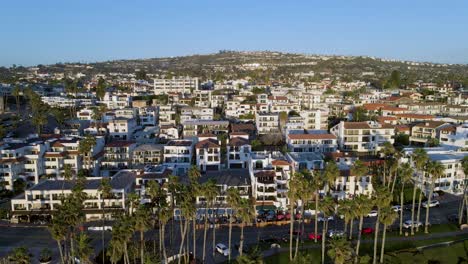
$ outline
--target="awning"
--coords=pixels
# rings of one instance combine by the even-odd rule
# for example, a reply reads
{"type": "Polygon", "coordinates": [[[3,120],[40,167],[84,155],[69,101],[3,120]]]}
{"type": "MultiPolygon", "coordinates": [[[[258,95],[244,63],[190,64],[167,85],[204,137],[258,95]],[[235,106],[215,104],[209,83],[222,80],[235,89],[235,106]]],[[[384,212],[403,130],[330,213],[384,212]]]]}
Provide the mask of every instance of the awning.
{"type": "Polygon", "coordinates": [[[264,211],[275,210],[278,208],[274,205],[256,205],[256,210],[262,210],[264,211]]]}

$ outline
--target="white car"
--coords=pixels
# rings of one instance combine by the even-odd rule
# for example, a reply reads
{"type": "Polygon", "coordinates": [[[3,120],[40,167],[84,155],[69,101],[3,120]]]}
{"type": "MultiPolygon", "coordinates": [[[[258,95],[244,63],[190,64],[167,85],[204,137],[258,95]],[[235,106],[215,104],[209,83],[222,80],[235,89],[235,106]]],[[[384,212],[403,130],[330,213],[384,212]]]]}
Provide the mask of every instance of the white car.
{"type": "Polygon", "coordinates": [[[422,222],[419,221],[419,222],[414,221],[414,223],[410,220],[408,220],[404,222],[403,225],[404,228],[410,228],[412,224],[413,226],[414,227],[421,226],[423,225],[422,222]]]}
{"type": "Polygon", "coordinates": [[[367,217],[377,217],[378,213],[377,210],[371,210],[367,215],[367,217]]]}
{"type": "Polygon", "coordinates": [[[101,230],[108,231],[112,231],[112,226],[96,226],[94,227],[92,226],[87,228],[89,229],[87,230],[92,231],[103,231],[101,230]]]}
{"type": "Polygon", "coordinates": [[[327,234],[329,238],[330,236],[330,238],[337,237],[343,237],[345,235],[344,231],[340,230],[329,230],[327,234]]]}
{"type": "Polygon", "coordinates": [[[334,217],[332,216],[325,217],[323,216],[318,216],[317,221],[320,222],[324,222],[325,220],[329,221],[333,221],[334,219],[334,217]]]}
{"type": "Polygon", "coordinates": [[[219,243],[217,244],[216,245],[216,251],[221,254],[225,256],[228,256],[229,255],[229,251],[226,245],[222,244],[223,243],[219,243]]]}
{"type": "Polygon", "coordinates": [[[430,204],[428,205],[427,201],[422,203],[422,206],[425,208],[429,207],[427,206],[432,207],[436,207],[440,206],[440,202],[437,200],[431,200],[430,204]]]}
{"type": "Polygon", "coordinates": [[[402,209],[400,205],[394,205],[396,206],[392,206],[391,209],[395,212],[400,212],[402,209]]]}

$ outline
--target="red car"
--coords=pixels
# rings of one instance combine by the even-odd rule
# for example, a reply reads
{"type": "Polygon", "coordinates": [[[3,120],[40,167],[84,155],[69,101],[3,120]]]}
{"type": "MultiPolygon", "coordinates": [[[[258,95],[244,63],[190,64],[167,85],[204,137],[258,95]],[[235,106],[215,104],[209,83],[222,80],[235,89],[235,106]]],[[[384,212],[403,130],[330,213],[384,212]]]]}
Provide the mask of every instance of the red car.
{"type": "Polygon", "coordinates": [[[363,228],[361,232],[363,234],[372,234],[374,231],[374,229],[372,228],[363,228]]]}
{"type": "Polygon", "coordinates": [[[296,218],[294,219],[301,219],[302,215],[300,213],[296,213],[294,217],[296,218]]]}
{"type": "Polygon", "coordinates": [[[285,219],[285,215],[283,214],[277,214],[276,219],[277,221],[281,221],[285,219]]]}
{"type": "Polygon", "coordinates": [[[290,213],[286,213],[285,218],[287,219],[285,220],[290,220],[291,218],[291,217],[290,213]]]}
{"type": "Polygon", "coordinates": [[[322,235],[320,234],[310,233],[308,236],[309,240],[316,240],[314,239],[320,240],[322,239],[322,235]]]}

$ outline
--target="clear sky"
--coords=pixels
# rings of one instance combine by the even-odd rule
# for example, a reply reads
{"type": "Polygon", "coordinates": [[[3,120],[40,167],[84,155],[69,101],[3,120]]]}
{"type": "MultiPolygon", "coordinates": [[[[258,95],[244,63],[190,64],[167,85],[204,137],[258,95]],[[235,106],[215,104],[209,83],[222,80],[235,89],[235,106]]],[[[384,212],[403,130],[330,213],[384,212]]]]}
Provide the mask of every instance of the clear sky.
{"type": "Polygon", "coordinates": [[[85,0],[42,0],[6,0],[0,4],[0,66],[47,64],[58,62],[91,62],[115,59],[160,57],[215,52],[222,49],[239,50],[269,50],[321,54],[356,55],[366,55],[390,58],[437,62],[468,63],[468,1],[396,0],[330,0],[310,1],[216,0],[211,1],[199,0],[184,1],[168,0],[163,1],[85,0]]]}

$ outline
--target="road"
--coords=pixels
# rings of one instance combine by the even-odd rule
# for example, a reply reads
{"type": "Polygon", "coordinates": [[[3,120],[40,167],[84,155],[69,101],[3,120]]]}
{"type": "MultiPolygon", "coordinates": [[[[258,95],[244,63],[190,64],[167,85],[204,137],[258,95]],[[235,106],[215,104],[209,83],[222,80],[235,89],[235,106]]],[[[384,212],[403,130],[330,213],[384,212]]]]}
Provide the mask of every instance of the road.
{"type": "MultiPolygon", "coordinates": [[[[46,228],[42,227],[8,227],[2,226],[0,234],[0,257],[4,256],[14,248],[20,246],[25,246],[37,257],[42,248],[46,247],[53,250],[56,260],[58,256],[57,244],[51,237],[46,228]]],[[[244,236],[246,245],[254,245],[258,244],[259,239],[273,237],[279,238],[284,237],[289,237],[289,224],[279,226],[272,225],[261,228],[257,228],[254,226],[245,227],[244,236]]],[[[431,208],[430,213],[430,220],[431,224],[442,224],[448,222],[447,216],[458,212],[458,198],[451,196],[445,195],[440,198],[441,206],[438,208],[431,208]]],[[[213,255],[212,232],[212,227],[208,231],[206,245],[207,263],[217,263],[224,262],[227,258],[218,254],[213,255]]],[[[91,245],[97,254],[102,248],[101,241],[101,232],[89,232],[91,239],[91,245]]],[[[216,243],[221,243],[228,244],[228,227],[224,226],[216,229],[216,243]]],[[[199,229],[196,234],[197,236],[197,257],[201,258],[203,246],[203,229],[199,229]]],[[[180,233],[177,221],[174,226],[174,236],[172,240],[172,248],[178,249],[180,242],[180,233]]],[[[329,223],[329,229],[343,230],[344,224],[342,220],[338,219],[329,223]]],[[[232,234],[232,245],[234,246],[240,238],[240,227],[233,227],[232,234]]],[[[145,233],[146,239],[157,239],[158,235],[157,231],[153,230],[145,233]]],[[[373,227],[376,219],[371,217],[364,220],[364,227],[373,227]]],[[[312,223],[305,224],[305,234],[313,232],[314,228],[313,220],[312,223]]],[[[167,227],[166,244],[169,248],[171,244],[170,229],[170,223],[167,227]]],[[[411,215],[411,211],[404,211],[404,220],[410,219],[411,215]]],[[[358,224],[357,221],[354,221],[353,229],[357,235],[358,224]]],[[[421,209],[421,221],[424,221],[425,213],[425,209],[421,209]]],[[[390,239],[411,239],[416,237],[398,237],[390,239]]],[[[106,241],[110,240],[110,233],[106,231],[106,241]]],[[[397,220],[393,228],[397,228],[399,221],[397,220]]],[[[190,247],[192,247],[192,237],[190,233],[190,247]]],[[[233,248],[233,257],[238,254],[233,248]]],[[[319,233],[321,229],[321,223],[318,227],[319,233]]],[[[177,252],[168,252],[169,255],[177,252]]]]}

